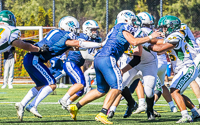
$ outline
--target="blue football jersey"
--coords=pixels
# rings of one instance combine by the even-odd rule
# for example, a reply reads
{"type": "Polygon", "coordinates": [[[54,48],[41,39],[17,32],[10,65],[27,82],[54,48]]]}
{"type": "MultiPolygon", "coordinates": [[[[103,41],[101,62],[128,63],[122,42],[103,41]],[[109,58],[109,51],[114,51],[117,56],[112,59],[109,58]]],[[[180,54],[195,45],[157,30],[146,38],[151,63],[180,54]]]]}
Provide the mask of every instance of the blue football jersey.
{"type": "Polygon", "coordinates": [[[137,28],[135,28],[132,26],[125,23],[120,23],[116,25],[115,25],[110,31],[107,36],[106,40],[106,44],[104,45],[102,49],[100,49],[96,55],[97,56],[112,56],[116,58],[116,60],[118,60],[124,52],[126,50],[127,50],[130,44],[129,43],[125,38],[122,33],[123,31],[127,31],[134,35],[134,34],[137,30],[137,28]]]}
{"type": "MultiPolygon", "coordinates": [[[[83,58],[80,51],[69,51],[67,59],[67,61],[71,61],[78,65],[78,66],[82,66],[84,64],[85,60],[84,58],[83,60],[83,58]]],[[[95,39],[91,39],[90,37],[83,33],[80,33],[78,37],[77,35],[77,39],[81,38],[82,39],[86,40],[87,41],[97,42],[100,43],[101,42],[101,38],[99,37],[98,37],[95,39]]],[[[88,53],[90,53],[94,51],[94,48],[90,48],[89,50],[88,48],[88,53]]]]}
{"type": "Polygon", "coordinates": [[[60,56],[56,56],[58,57],[54,57],[50,59],[51,67],[53,69],[58,70],[62,70],[63,68],[63,62],[60,58],[60,56]]]}
{"type": "Polygon", "coordinates": [[[66,43],[66,39],[67,40],[77,39],[76,35],[72,32],[70,32],[62,30],[56,29],[51,30],[44,38],[44,39],[35,44],[35,45],[41,47],[45,44],[48,45],[49,48],[49,52],[44,53],[32,52],[32,54],[37,55],[40,59],[41,61],[46,62],[53,57],[63,54],[64,52],[70,48],[71,48],[70,46],[66,46],[65,41],[66,43]]]}

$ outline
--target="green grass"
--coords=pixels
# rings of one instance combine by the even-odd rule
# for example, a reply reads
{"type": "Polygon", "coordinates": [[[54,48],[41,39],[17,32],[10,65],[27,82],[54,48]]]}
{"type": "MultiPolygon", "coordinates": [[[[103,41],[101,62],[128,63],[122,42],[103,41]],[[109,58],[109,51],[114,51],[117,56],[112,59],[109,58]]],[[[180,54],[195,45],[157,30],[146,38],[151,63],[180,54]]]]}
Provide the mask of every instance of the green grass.
{"type": "MultiPolygon", "coordinates": [[[[23,122],[19,122],[16,113],[16,109],[14,108],[14,104],[21,101],[26,94],[34,85],[14,85],[14,89],[0,89],[0,124],[38,124],[55,124],[59,125],[63,124],[78,125],[88,125],[88,124],[92,125],[97,124],[101,125],[101,123],[95,121],[95,116],[100,112],[105,96],[99,99],[94,101],[90,104],[86,105],[80,109],[77,117],[77,121],[72,120],[69,113],[65,110],[61,109],[61,106],[56,102],[61,98],[62,98],[67,91],[67,89],[60,88],[56,89],[56,95],[51,94],[44,99],[39,105],[37,109],[38,109],[39,113],[44,117],[40,119],[37,118],[30,113],[25,110],[23,122]]],[[[164,125],[175,124],[175,122],[181,118],[180,112],[174,113],[170,112],[170,108],[162,96],[153,108],[160,113],[162,117],[155,120],[157,121],[149,122],[145,113],[137,114],[133,114],[128,118],[123,118],[126,108],[126,100],[121,101],[114,116],[110,121],[114,122],[114,124],[121,125],[131,125],[135,124],[148,125],[164,125]]],[[[184,94],[188,96],[192,100],[195,105],[198,105],[198,102],[194,94],[189,87],[184,94]]],[[[137,100],[137,96],[133,93],[133,97],[137,100]]],[[[195,122],[191,124],[200,124],[199,122],[195,122]]],[[[191,112],[188,113],[191,114],[191,112]]]]}

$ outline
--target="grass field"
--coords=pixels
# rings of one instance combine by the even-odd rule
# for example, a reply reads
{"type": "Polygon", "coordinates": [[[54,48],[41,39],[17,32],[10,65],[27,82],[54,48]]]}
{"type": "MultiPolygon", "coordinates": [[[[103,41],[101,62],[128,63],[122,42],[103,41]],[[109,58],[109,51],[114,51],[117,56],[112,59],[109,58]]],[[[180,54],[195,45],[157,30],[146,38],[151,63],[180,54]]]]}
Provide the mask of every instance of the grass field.
{"type": "MultiPolygon", "coordinates": [[[[64,124],[77,125],[88,125],[88,124],[92,125],[101,124],[101,123],[95,121],[95,117],[100,111],[105,97],[99,98],[101,99],[96,100],[81,108],[79,112],[77,117],[77,121],[73,121],[70,116],[70,115],[67,111],[62,109],[60,105],[56,102],[66,93],[67,89],[61,88],[56,89],[56,95],[50,95],[43,100],[39,105],[37,109],[39,113],[44,117],[40,119],[37,118],[30,113],[26,111],[24,113],[24,117],[23,122],[19,122],[14,105],[17,102],[21,101],[28,91],[28,90],[35,85],[14,85],[14,89],[0,89],[0,124],[37,124],[37,125],[42,124],[55,124],[60,125],[64,124]]],[[[128,118],[123,118],[126,108],[126,100],[121,101],[114,116],[110,121],[114,122],[114,124],[121,125],[145,124],[146,125],[164,125],[175,124],[175,122],[181,118],[180,112],[174,113],[170,112],[170,109],[168,105],[162,96],[154,107],[154,109],[160,113],[162,117],[155,119],[157,121],[149,122],[145,113],[137,114],[133,114],[128,118]]],[[[198,105],[198,102],[194,94],[189,87],[184,94],[188,96],[192,100],[195,105],[198,105]]],[[[137,100],[137,96],[133,93],[133,97],[137,100]]],[[[193,122],[192,124],[200,124],[200,122],[193,122]]],[[[191,115],[191,112],[188,113],[191,115]]]]}

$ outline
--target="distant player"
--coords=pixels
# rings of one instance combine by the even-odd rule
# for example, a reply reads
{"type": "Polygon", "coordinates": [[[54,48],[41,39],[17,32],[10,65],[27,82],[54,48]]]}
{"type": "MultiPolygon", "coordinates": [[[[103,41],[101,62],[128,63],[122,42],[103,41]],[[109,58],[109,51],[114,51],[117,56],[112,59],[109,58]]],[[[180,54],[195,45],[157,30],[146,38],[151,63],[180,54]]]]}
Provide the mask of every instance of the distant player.
{"type": "Polygon", "coordinates": [[[45,45],[48,49],[48,52],[43,53],[41,54],[37,52],[33,53],[27,53],[25,57],[24,58],[24,66],[27,71],[34,82],[35,82],[36,86],[29,90],[27,94],[21,102],[15,104],[19,118],[22,121],[24,110],[24,108],[28,103],[30,101],[34,98],[34,99],[26,108],[27,111],[33,113],[36,117],[41,118],[43,117],[38,113],[37,108],[38,104],[47,96],[53,91],[56,89],[56,81],[52,74],[51,74],[49,70],[44,63],[48,61],[50,59],[56,56],[63,54],[64,52],[72,47],[79,47],[88,48],[101,47],[100,43],[89,42],[82,39],[77,39],[77,38],[76,34],[79,28],[79,22],[74,17],[70,16],[66,16],[59,20],[58,29],[53,29],[44,37],[45,38],[34,45],[41,47],[45,45]]]}

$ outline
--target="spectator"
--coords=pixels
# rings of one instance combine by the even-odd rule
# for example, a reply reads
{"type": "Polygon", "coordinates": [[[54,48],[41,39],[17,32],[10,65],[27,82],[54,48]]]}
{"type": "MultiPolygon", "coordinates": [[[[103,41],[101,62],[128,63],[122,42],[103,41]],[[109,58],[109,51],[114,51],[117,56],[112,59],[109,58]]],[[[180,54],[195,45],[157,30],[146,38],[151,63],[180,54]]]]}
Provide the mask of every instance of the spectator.
{"type": "Polygon", "coordinates": [[[11,89],[13,88],[12,83],[13,83],[14,71],[14,65],[16,61],[16,55],[15,48],[13,47],[11,47],[10,50],[9,50],[5,52],[4,53],[4,77],[3,86],[1,87],[2,89],[6,88],[8,82],[8,88],[11,89]]]}

